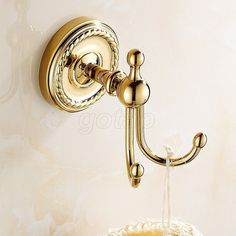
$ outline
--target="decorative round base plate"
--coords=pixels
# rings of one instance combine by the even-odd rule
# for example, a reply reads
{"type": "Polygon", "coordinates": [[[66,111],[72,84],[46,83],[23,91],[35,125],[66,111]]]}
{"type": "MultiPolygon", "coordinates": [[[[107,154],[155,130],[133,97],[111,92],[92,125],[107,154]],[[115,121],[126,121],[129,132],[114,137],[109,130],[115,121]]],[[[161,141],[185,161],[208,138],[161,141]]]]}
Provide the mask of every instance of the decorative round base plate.
{"type": "Polygon", "coordinates": [[[89,63],[91,63],[99,65],[106,69],[113,71],[117,69],[119,53],[118,50],[118,40],[114,31],[107,25],[97,20],[85,17],[81,17],[73,20],[64,25],[57,31],[48,44],[43,55],[41,62],[39,75],[41,92],[47,101],[61,109],[70,112],[76,112],[85,109],[99,99],[103,95],[105,91],[102,85],[87,78],[83,71],[84,66],[89,63]]]}

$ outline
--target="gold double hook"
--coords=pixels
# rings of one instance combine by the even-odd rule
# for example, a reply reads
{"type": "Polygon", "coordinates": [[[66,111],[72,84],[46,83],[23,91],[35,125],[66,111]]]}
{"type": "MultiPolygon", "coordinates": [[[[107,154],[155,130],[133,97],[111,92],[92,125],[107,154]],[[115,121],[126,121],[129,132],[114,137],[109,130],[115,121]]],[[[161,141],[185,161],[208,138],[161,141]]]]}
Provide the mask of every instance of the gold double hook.
{"type": "MultiPolygon", "coordinates": [[[[136,162],[134,154],[134,146],[135,132],[138,145],[143,154],[149,159],[155,163],[162,165],[166,165],[166,159],[153,153],[145,141],[144,126],[144,104],[148,101],[150,94],[150,89],[148,85],[141,77],[140,72],[140,68],[144,61],[144,56],[139,50],[135,49],[130,50],[127,56],[127,60],[130,67],[130,71],[128,75],[117,69],[119,58],[119,50],[118,39],[113,29],[106,24],[98,20],[87,17],[78,17],[68,22],[64,25],[53,35],[46,48],[42,57],[39,73],[39,77],[40,87],[42,94],[49,103],[64,111],[71,112],[76,112],[84,110],[101,98],[105,91],[110,95],[117,96],[120,102],[125,106],[126,114],[125,141],[126,157],[128,176],[133,187],[138,186],[144,173],[144,169],[142,165],[136,162]]],[[[202,133],[197,133],[193,140],[193,146],[187,154],[180,157],[171,157],[170,162],[171,166],[178,166],[192,161],[206,144],[208,138],[202,133]]]]}
{"type": "MultiPolygon", "coordinates": [[[[135,132],[136,134],[136,138],[139,148],[146,157],[155,163],[166,166],[166,159],[155,154],[152,151],[148,146],[145,139],[144,124],[144,104],[148,101],[150,94],[150,89],[147,83],[140,77],[140,67],[144,62],[144,56],[138,49],[133,49],[128,52],[127,59],[130,69],[129,76],[120,71],[112,72],[108,70],[105,70],[101,67],[93,64],[89,64],[84,67],[85,74],[91,79],[96,81],[103,85],[108,93],[111,95],[116,95],[120,101],[125,107],[125,143],[126,157],[128,176],[133,187],[137,187],[140,183],[142,177],[144,173],[144,169],[142,165],[135,161],[134,146],[135,132]]],[[[205,145],[207,141],[206,135],[202,133],[197,133],[193,139],[193,145],[191,149],[187,154],[180,157],[171,157],[171,166],[176,166],[188,163],[194,159],[205,145]]]]}

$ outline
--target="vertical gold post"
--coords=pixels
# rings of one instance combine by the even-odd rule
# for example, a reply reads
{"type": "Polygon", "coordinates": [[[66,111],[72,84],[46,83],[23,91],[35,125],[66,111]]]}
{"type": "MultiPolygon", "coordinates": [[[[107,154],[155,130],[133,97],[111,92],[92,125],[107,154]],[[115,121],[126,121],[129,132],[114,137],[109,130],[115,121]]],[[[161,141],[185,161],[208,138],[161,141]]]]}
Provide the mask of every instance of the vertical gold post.
{"type": "Polygon", "coordinates": [[[129,179],[131,183],[132,187],[138,187],[139,183],[140,185],[141,178],[144,172],[144,169],[142,165],[138,163],[135,162],[134,151],[134,109],[132,108],[126,108],[125,111],[126,122],[125,123],[125,140],[126,158],[127,170],[129,179]]]}
{"type": "Polygon", "coordinates": [[[135,161],[134,160],[134,109],[130,108],[126,108],[125,111],[125,118],[126,116],[125,123],[125,139],[126,157],[127,169],[129,177],[130,178],[131,176],[130,169],[132,165],[133,165],[135,161]]]}

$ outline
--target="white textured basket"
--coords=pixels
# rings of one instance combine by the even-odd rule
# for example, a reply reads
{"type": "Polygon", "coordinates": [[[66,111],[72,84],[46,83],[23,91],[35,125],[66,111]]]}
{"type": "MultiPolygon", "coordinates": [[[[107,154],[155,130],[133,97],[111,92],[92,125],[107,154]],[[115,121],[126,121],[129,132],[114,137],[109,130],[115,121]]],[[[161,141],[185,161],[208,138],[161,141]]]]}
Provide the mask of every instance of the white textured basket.
{"type": "Polygon", "coordinates": [[[132,225],[128,225],[121,229],[115,231],[111,231],[107,236],[127,236],[131,235],[144,236],[192,236],[203,236],[193,225],[186,223],[185,223],[178,221],[172,221],[170,229],[172,233],[168,234],[164,233],[163,227],[161,222],[149,221],[145,222],[139,223],[132,225]]]}

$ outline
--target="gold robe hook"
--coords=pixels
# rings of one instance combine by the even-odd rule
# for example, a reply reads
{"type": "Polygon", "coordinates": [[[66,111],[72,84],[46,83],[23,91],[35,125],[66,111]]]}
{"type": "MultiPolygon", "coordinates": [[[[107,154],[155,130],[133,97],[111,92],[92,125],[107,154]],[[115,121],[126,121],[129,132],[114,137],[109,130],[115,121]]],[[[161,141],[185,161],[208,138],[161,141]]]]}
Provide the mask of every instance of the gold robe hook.
{"type": "MultiPolygon", "coordinates": [[[[133,148],[134,150],[134,124],[134,112],[136,112],[136,126],[135,124],[136,132],[136,136],[138,145],[143,154],[149,159],[155,163],[162,165],[166,165],[166,159],[155,154],[151,150],[148,146],[145,139],[144,124],[144,105],[147,101],[149,97],[150,91],[149,86],[141,79],[140,72],[140,67],[144,61],[144,56],[138,49],[133,49],[128,53],[127,58],[128,63],[130,66],[130,72],[129,76],[124,79],[120,84],[117,89],[118,93],[117,95],[119,99],[126,107],[126,154],[128,174],[130,179],[132,187],[136,187],[139,185],[142,176],[144,172],[143,166],[140,164],[135,162],[134,153],[133,148]]],[[[176,166],[188,163],[194,159],[205,145],[207,141],[207,137],[203,133],[199,133],[194,136],[193,142],[193,146],[187,154],[180,157],[171,157],[171,166],[176,166]]]]}
{"type": "MultiPolygon", "coordinates": [[[[149,159],[155,163],[162,165],[166,165],[166,159],[155,154],[154,154],[148,146],[145,139],[144,124],[144,107],[140,107],[136,109],[137,114],[136,115],[136,132],[137,142],[140,149],[145,156],[149,159]]],[[[172,157],[170,162],[171,166],[177,166],[182,165],[188,163],[194,159],[198,154],[202,148],[206,145],[207,140],[207,136],[200,132],[198,133],[197,133],[193,139],[193,146],[189,152],[187,154],[180,157],[176,157],[174,156],[172,157]]]]}
{"type": "MultiPolygon", "coordinates": [[[[145,139],[144,124],[144,104],[148,101],[150,94],[150,89],[147,83],[140,77],[140,68],[144,61],[144,56],[138,49],[133,49],[128,52],[127,59],[130,68],[130,72],[128,76],[119,71],[114,72],[110,72],[98,66],[90,64],[85,67],[86,74],[91,78],[103,84],[109,94],[116,95],[120,101],[126,108],[126,112],[125,121],[126,119],[125,134],[126,160],[128,176],[133,187],[137,187],[140,183],[142,177],[144,173],[144,169],[142,165],[135,161],[134,150],[134,133],[136,133],[136,137],[139,148],[146,157],[157,164],[166,165],[166,159],[155,154],[151,150],[148,146],[145,139]],[[134,118],[136,112],[136,120],[134,118]],[[135,128],[137,132],[133,132],[135,128]]],[[[207,140],[207,136],[201,132],[195,135],[193,142],[193,146],[187,154],[180,157],[171,157],[171,166],[176,166],[188,163],[194,159],[206,144],[207,140]]]]}
{"type": "MultiPolygon", "coordinates": [[[[135,49],[130,50],[127,56],[127,60],[130,67],[129,75],[117,70],[119,55],[118,40],[116,35],[112,28],[105,24],[97,20],[86,17],[80,17],[70,21],[61,27],[54,35],[48,44],[42,57],[39,74],[41,91],[46,100],[62,110],[69,112],[77,112],[87,108],[101,98],[106,91],[109,95],[117,96],[119,100],[125,107],[126,117],[125,137],[126,159],[128,176],[133,187],[138,186],[144,173],[144,169],[142,165],[135,161],[134,146],[135,132],[138,145],[143,154],[149,159],[155,163],[162,165],[166,165],[166,159],[153,153],[146,143],[144,128],[144,104],[148,101],[150,94],[150,89],[148,85],[140,76],[140,68],[144,61],[144,56],[139,50],[135,49]]],[[[198,133],[193,140],[193,147],[187,154],[180,157],[173,157],[171,160],[171,166],[178,166],[192,161],[206,144],[208,138],[202,133],[198,133]]]]}

